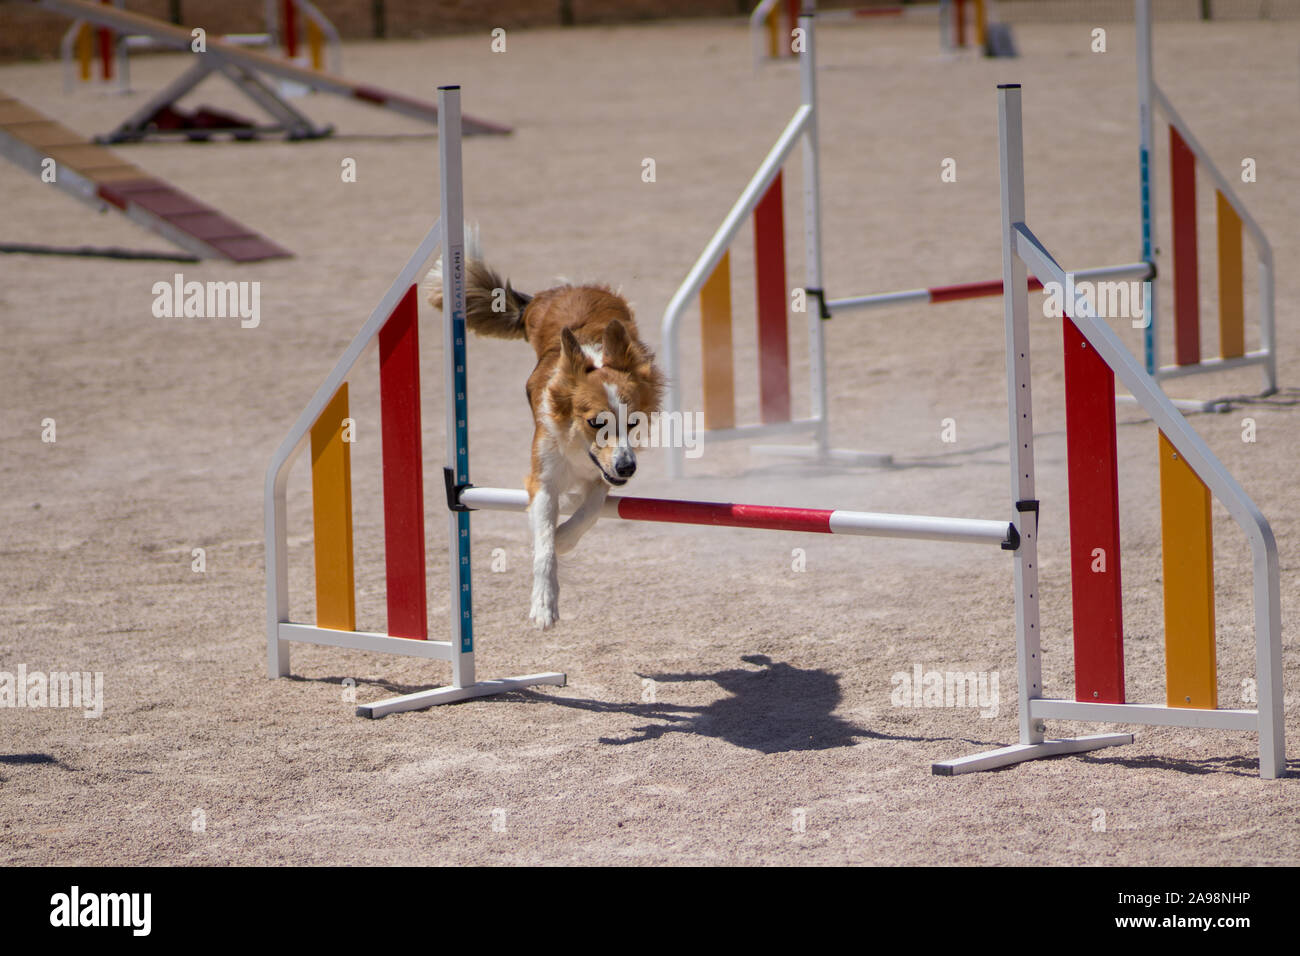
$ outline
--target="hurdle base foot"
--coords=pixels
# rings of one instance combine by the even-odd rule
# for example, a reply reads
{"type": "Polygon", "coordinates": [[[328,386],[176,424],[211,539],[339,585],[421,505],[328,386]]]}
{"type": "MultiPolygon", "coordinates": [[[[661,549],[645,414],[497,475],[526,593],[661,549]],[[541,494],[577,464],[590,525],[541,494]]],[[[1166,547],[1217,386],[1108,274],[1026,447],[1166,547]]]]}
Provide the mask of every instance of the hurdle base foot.
{"type": "Polygon", "coordinates": [[[814,460],[818,462],[851,465],[886,467],[893,465],[893,456],[888,454],[878,454],[842,449],[828,449],[823,451],[814,445],[754,445],[750,449],[753,454],[814,460]]]}
{"type": "Polygon", "coordinates": [[[1031,760],[1090,751],[1108,747],[1130,744],[1134,739],[1133,734],[1100,734],[1075,738],[1046,740],[1039,743],[1013,745],[947,761],[937,762],[932,765],[932,774],[948,776],[995,769],[1031,760]]]}
{"type": "Polygon", "coordinates": [[[389,698],[369,704],[358,705],[356,715],[375,719],[394,713],[426,709],[434,706],[503,693],[537,685],[550,685],[562,687],[566,685],[566,675],[562,673],[546,672],[517,677],[482,681],[463,687],[445,687],[389,698]]]}

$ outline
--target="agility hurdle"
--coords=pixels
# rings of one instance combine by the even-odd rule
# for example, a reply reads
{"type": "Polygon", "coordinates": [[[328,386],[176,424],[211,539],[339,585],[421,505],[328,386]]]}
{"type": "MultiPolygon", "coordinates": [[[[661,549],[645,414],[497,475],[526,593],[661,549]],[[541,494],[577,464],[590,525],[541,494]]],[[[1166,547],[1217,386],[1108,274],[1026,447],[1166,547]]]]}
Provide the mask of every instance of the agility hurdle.
{"type": "MultiPolygon", "coordinates": [[[[83,19],[76,19],[65,32],[60,42],[60,55],[63,68],[65,93],[74,88],[77,81],[88,83],[94,79],[94,63],[98,59],[100,80],[106,83],[113,81],[116,72],[119,90],[125,92],[129,90],[125,49],[111,30],[104,28],[96,29],[83,19]]],[[[120,7],[124,0],[101,0],[102,4],[113,2],[120,7]]]]}
{"type": "Polygon", "coordinates": [[[309,0],[269,0],[265,0],[265,18],[268,30],[279,42],[288,60],[298,59],[300,42],[306,42],[308,60],[312,70],[325,71],[327,51],[330,59],[328,70],[335,73],[341,72],[341,43],[337,30],[329,19],[309,0]]]}
{"type": "MultiPolygon", "coordinates": [[[[444,353],[464,349],[465,330],[460,87],[440,87],[438,96],[441,214],[274,454],[264,481],[267,591],[267,671],[271,678],[289,675],[291,642],[352,648],[450,662],[453,686],[430,693],[424,707],[541,684],[564,685],[564,674],[549,672],[493,681],[475,680],[468,513],[449,511],[451,640],[428,640],[417,302],[417,283],[435,252],[442,249],[449,306],[444,327],[444,353]],[[378,347],[386,566],[387,632],[369,632],[356,629],[350,447],[342,432],[348,413],[348,375],[361,359],[378,347]],[[286,488],[291,464],[306,447],[311,446],[316,602],[316,622],[310,625],[291,622],[289,605],[286,488]]],[[[446,375],[447,468],[458,484],[468,482],[466,380],[463,362],[446,375]]],[[[376,717],[406,707],[392,702],[358,707],[358,713],[376,717]]]]}
{"type": "Polygon", "coordinates": [[[950,51],[965,48],[972,45],[977,49],[984,50],[987,44],[987,12],[985,0],[939,0],[939,17],[941,41],[942,48],[950,51]],[[973,33],[973,44],[968,41],[973,33]],[[968,33],[968,20],[970,28],[968,33]]]}
{"type": "Polygon", "coordinates": [[[778,59],[794,55],[791,46],[792,32],[797,24],[800,10],[800,0],[761,0],[750,14],[749,28],[756,66],[764,59],[778,59]]]}
{"type": "MultiPolygon", "coordinates": [[[[290,645],[295,642],[365,650],[451,662],[452,686],[359,706],[358,713],[372,718],[541,684],[564,685],[565,675],[553,671],[494,681],[475,680],[470,549],[470,510],[524,511],[528,495],[522,490],[476,488],[469,484],[469,460],[463,230],[458,87],[439,90],[442,214],[279,446],[265,474],[265,514],[267,589],[267,672],[272,679],[290,674],[290,645]],[[449,509],[451,640],[428,640],[416,281],[439,248],[443,253],[445,285],[444,351],[448,441],[444,473],[449,509]],[[350,444],[343,440],[344,421],[348,416],[348,375],[377,344],[379,350],[386,566],[387,631],[357,630],[353,554],[350,444]],[[286,488],[292,462],[311,446],[316,602],[316,621],[310,624],[291,621],[289,607],[286,488]]],[[[610,497],[605,504],[605,516],[632,520],[994,544],[1010,550],[1018,545],[1018,531],[1010,521],[652,499],[610,497]]]]}
{"type": "MultiPolygon", "coordinates": [[[[892,19],[921,15],[934,16],[937,10],[940,28],[940,47],[946,51],[968,46],[966,27],[967,0],[958,0],[955,9],[949,0],[938,0],[938,3],[885,5],[815,10],[818,19],[836,21],[892,19]]],[[[761,0],[749,15],[749,29],[756,68],[765,60],[782,59],[795,56],[792,40],[792,32],[798,24],[801,8],[800,0],[761,0]]],[[[986,46],[987,19],[984,0],[972,0],[973,30],[977,46],[983,50],[986,46]]],[[[812,14],[816,7],[816,0],[802,0],[802,12],[812,14]]]]}
{"type": "MultiPolygon", "coordinates": [[[[752,451],[851,464],[889,464],[891,456],[837,450],[830,447],[823,321],[845,312],[918,304],[938,304],[1002,294],[1000,279],[836,298],[827,297],[822,282],[814,16],[804,15],[800,107],[669,302],[663,321],[663,360],[669,381],[665,405],[670,412],[682,411],[680,327],[684,313],[697,295],[700,301],[703,411],[708,438],[714,442],[782,434],[812,434],[812,445],[759,445],[752,451]],[[795,145],[803,139],[805,281],[809,334],[810,416],[793,421],[789,412],[788,349],[785,321],[790,292],[784,273],[784,225],[780,217],[780,172],[795,145]],[[736,424],[728,247],[751,212],[755,217],[759,313],[760,423],[736,424]],[[768,214],[759,216],[760,201],[768,214]]],[[[1266,395],[1276,390],[1272,253],[1267,238],[1151,77],[1149,0],[1138,0],[1140,104],[1156,101],[1169,118],[1171,136],[1186,147],[1174,150],[1173,202],[1175,221],[1174,276],[1178,364],[1160,367],[1157,360],[1156,258],[1153,172],[1149,156],[1151,109],[1143,106],[1141,162],[1143,236],[1141,261],[1074,272],[1076,280],[1090,283],[1143,281],[1144,347],[1147,367],[1159,380],[1256,364],[1264,369],[1266,395]],[[1217,186],[1222,356],[1202,359],[1199,350],[1194,174],[1190,158],[1195,157],[1217,186]],[[1258,253],[1260,350],[1244,352],[1241,257],[1243,226],[1250,235],[1258,253]]],[[[669,475],[681,478],[685,470],[684,448],[668,449],[669,475]]],[[[1221,402],[1184,399],[1173,402],[1183,410],[1208,411],[1221,407],[1221,402]]],[[[1041,288],[1037,277],[1030,277],[1031,288],[1041,288]]]]}
{"type": "MultiPolygon", "coordinates": [[[[935,774],[959,774],[1129,743],[1130,733],[1106,733],[1077,738],[1047,739],[1045,719],[1250,730],[1260,734],[1260,775],[1272,779],[1285,773],[1282,718],[1278,559],[1269,524],[1143,369],[1080,296],[1065,322],[1078,333],[1066,343],[1067,428],[1075,613],[1076,701],[1047,699],[1041,693],[1037,544],[1039,503],[1035,497],[1026,259],[1035,273],[1077,288],[1025,226],[1019,87],[999,88],[1004,266],[1005,301],[1010,491],[1007,519],[993,520],[610,496],[603,507],[606,517],[787,532],[841,533],[993,545],[1014,554],[1020,742],[1014,746],[932,765],[935,774]],[[1171,637],[1170,698],[1165,706],[1128,704],[1124,701],[1122,663],[1118,611],[1119,557],[1098,580],[1080,580],[1078,558],[1097,538],[1118,544],[1117,494],[1105,494],[1115,482],[1113,376],[1116,372],[1160,426],[1162,446],[1182,457],[1169,467],[1171,496],[1166,499],[1166,579],[1169,628],[1190,618],[1179,615],[1189,593],[1205,595],[1206,575],[1177,549],[1200,536],[1208,558],[1208,490],[1193,493],[1200,475],[1247,532],[1254,550],[1259,710],[1217,710],[1211,661],[1204,653],[1205,623],[1171,637]],[[1103,451],[1109,441],[1109,468],[1075,469],[1103,451]],[[1109,411],[1109,429],[1096,427],[1095,409],[1109,411]]],[[[442,214],[277,450],[266,475],[268,675],[288,675],[290,642],[298,641],[451,661],[453,685],[358,706],[358,715],[376,717],[542,684],[564,685],[564,674],[550,672],[497,681],[474,680],[470,521],[473,510],[524,511],[529,499],[523,490],[476,487],[470,483],[463,231],[457,87],[439,92],[442,214]],[[444,370],[447,423],[446,467],[451,641],[428,641],[425,597],[422,470],[415,282],[440,246],[444,263],[444,370]],[[388,633],[356,631],[351,542],[350,456],[342,435],[349,371],[377,343],[379,348],[388,612],[388,633]],[[289,620],[285,491],[290,463],[310,443],[313,451],[313,516],[317,585],[317,623],[298,624],[289,620]]]]}
{"type": "MultiPolygon", "coordinates": [[[[1266,235],[1155,80],[1150,0],[1136,0],[1142,247],[1143,260],[1154,262],[1159,251],[1156,233],[1155,178],[1152,157],[1156,109],[1163,115],[1168,128],[1170,163],[1170,205],[1172,225],[1173,329],[1174,363],[1160,364],[1160,337],[1154,285],[1150,286],[1143,340],[1145,368],[1159,380],[1252,365],[1262,367],[1265,396],[1277,391],[1273,253],[1266,235]],[[1201,355],[1196,200],[1197,166],[1215,186],[1217,266],[1219,301],[1218,333],[1219,355],[1207,358],[1201,355]],[[1248,352],[1245,347],[1242,231],[1250,236],[1258,264],[1258,303],[1260,348],[1248,352]]],[[[1215,402],[1199,402],[1192,405],[1210,409],[1215,402]]]]}
{"type": "MultiPolygon", "coordinates": [[[[1036,533],[1025,527],[1015,561],[1020,742],[1014,746],[934,765],[936,773],[965,773],[1052,754],[1057,742],[1045,739],[1045,719],[1252,731],[1259,735],[1260,777],[1277,778],[1286,774],[1284,738],[1278,552],[1270,526],[1253,502],[1086,298],[1077,292],[1063,319],[1075,669],[1075,701],[1042,696],[1036,533]],[[1129,704],[1125,698],[1114,393],[1116,375],[1157,425],[1160,461],[1166,664],[1166,704],[1129,704]],[[1223,503],[1249,540],[1254,562],[1257,710],[1219,710],[1217,704],[1210,492],[1223,503]],[[1109,556],[1104,572],[1091,568],[1097,546],[1109,556]]],[[[1038,516],[1034,485],[1027,272],[1075,290],[1074,276],[1066,273],[1025,223],[1023,143],[1020,86],[998,87],[1004,299],[1013,495],[1021,512],[1038,516]]]]}
{"type": "MultiPolygon", "coordinates": [[[[210,76],[221,75],[273,120],[269,125],[248,127],[253,134],[281,132],[291,140],[317,138],[331,134],[332,127],[318,126],[276,91],[271,80],[287,80],[315,91],[334,94],[432,124],[438,121],[436,104],[365,84],[355,83],[333,73],[302,66],[275,55],[208,36],[205,50],[188,70],[149,99],[111,132],[96,138],[105,143],[143,141],[158,132],[151,123],[155,116],[173,108],[175,103],[210,76]]],[[[71,16],[122,35],[146,35],[161,48],[190,52],[193,39],[190,29],[112,6],[103,6],[84,0],[30,0],[46,10],[71,16]]],[[[463,116],[464,134],[508,134],[509,126],[463,116]]]]}
{"type": "MultiPolygon", "coordinates": [[[[831,448],[823,322],[838,313],[921,302],[937,304],[1002,294],[1001,279],[834,299],[827,298],[822,279],[819,160],[814,17],[806,13],[800,17],[804,47],[800,56],[801,104],[670,300],[664,314],[662,359],[668,382],[664,407],[675,420],[682,410],[680,327],[687,308],[698,296],[701,320],[702,388],[705,429],[710,442],[804,434],[812,437],[811,445],[757,445],[752,451],[855,465],[889,465],[892,455],[831,448]],[[792,293],[786,278],[782,169],[798,145],[802,145],[804,240],[804,292],[808,327],[810,416],[793,419],[789,368],[788,317],[792,293]],[[760,422],[738,423],[735,396],[729,247],[752,214],[755,255],[760,422]]],[[[1081,282],[1152,278],[1153,270],[1148,262],[1083,270],[1075,274],[1081,282]]],[[[682,477],[685,469],[685,448],[667,448],[669,476],[682,477]]]]}

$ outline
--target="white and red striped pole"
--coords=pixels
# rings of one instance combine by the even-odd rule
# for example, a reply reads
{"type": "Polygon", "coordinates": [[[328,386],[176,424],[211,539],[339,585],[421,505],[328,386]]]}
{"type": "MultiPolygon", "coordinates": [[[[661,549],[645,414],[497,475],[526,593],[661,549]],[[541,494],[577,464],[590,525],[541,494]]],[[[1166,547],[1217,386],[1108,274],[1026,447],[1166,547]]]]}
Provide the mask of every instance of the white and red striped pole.
{"type": "MultiPolygon", "coordinates": [[[[626,520],[749,528],[753,529],[904,538],[1004,545],[1013,550],[1019,535],[1009,521],[918,515],[908,515],[685,500],[609,496],[601,516],[626,520]]],[[[469,486],[460,493],[459,503],[471,509],[523,512],[528,508],[528,495],[523,490],[469,486]]]]}
{"type": "MultiPolygon", "coordinates": [[[[827,309],[833,314],[852,310],[877,308],[909,304],[939,304],[948,302],[1001,295],[1003,291],[1003,280],[984,281],[875,294],[826,301],[827,309]]],[[[1139,262],[1123,265],[1082,270],[1074,273],[1077,282],[1117,281],[1126,279],[1145,280],[1153,277],[1153,268],[1148,262],[1139,262]]],[[[1030,276],[1027,281],[1028,291],[1040,291],[1043,285],[1036,277],[1030,276]]]]}

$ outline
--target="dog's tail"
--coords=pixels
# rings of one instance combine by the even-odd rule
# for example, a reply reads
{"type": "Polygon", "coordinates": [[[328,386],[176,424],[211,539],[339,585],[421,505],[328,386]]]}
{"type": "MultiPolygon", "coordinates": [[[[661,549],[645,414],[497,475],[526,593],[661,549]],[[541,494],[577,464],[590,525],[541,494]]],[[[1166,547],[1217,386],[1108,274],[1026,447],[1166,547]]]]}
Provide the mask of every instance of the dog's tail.
{"type": "MultiPolygon", "coordinates": [[[[470,329],[478,335],[510,339],[525,338],[523,314],[532,297],[513,289],[509,283],[483,261],[477,228],[469,226],[466,230],[466,320],[470,329]]],[[[443,261],[440,256],[427,277],[428,300],[433,307],[441,311],[443,304],[443,261]]]]}

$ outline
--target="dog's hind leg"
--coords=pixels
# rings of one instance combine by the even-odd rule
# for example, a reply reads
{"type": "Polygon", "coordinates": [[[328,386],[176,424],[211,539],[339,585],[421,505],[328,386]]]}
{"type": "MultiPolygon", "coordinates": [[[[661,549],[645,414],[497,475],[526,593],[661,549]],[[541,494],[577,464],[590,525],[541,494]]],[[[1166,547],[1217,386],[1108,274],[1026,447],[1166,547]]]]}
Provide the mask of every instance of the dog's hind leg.
{"type": "Polygon", "coordinates": [[[533,569],[533,587],[530,614],[530,619],[537,628],[546,629],[553,625],[558,618],[558,571],[555,546],[556,522],[558,518],[558,497],[544,483],[535,493],[529,508],[533,537],[534,554],[533,569]]]}
{"type": "Polygon", "coordinates": [[[608,493],[608,486],[599,479],[595,479],[589,486],[585,497],[577,509],[556,529],[554,542],[556,554],[566,554],[574,548],[580,539],[596,522],[599,518],[608,493]]]}

